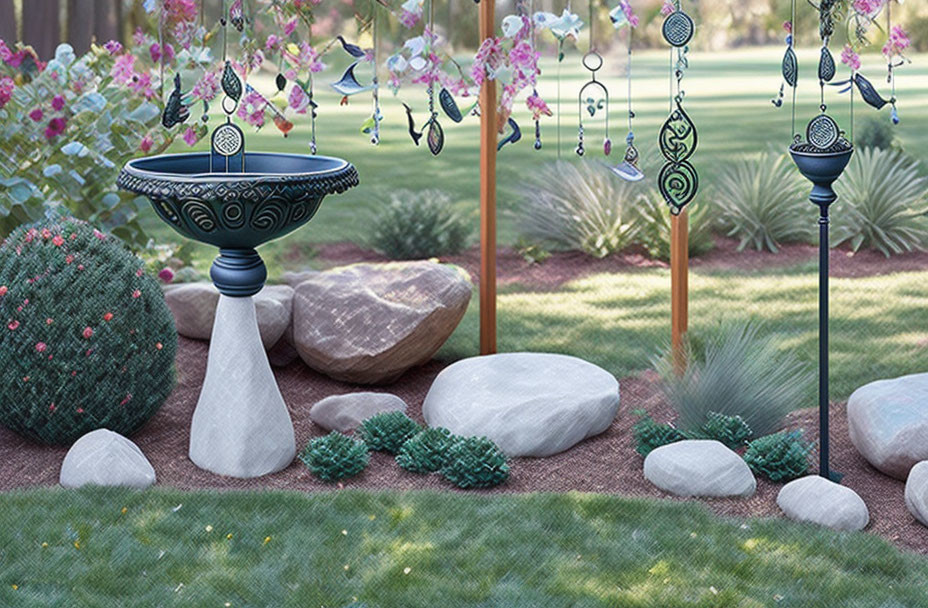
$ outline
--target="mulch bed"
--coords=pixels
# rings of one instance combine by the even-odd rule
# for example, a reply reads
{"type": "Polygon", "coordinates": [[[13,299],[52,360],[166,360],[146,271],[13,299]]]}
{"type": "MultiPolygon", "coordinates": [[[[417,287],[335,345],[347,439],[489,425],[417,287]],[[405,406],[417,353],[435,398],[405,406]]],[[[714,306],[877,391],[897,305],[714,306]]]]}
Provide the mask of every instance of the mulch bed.
{"type": "MultiPolygon", "coordinates": [[[[181,338],[177,361],[178,385],[160,412],[133,438],[153,464],[160,484],[183,489],[280,489],[318,492],[338,487],[399,490],[436,489],[459,492],[436,475],[420,476],[402,471],[387,454],[375,453],[366,472],[337,486],[320,482],[298,460],[284,471],[258,479],[244,480],[222,477],[200,470],[187,458],[190,421],[204,376],[208,344],[181,338]]],[[[670,420],[671,411],[661,395],[653,372],[621,380],[622,404],[619,416],[607,431],[555,456],[542,459],[514,459],[512,479],[499,488],[480,492],[490,493],[579,491],[674,499],[653,487],[642,475],[642,458],[635,453],[631,427],[636,419],[630,412],[643,408],[659,420],[670,420]]],[[[904,507],[904,483],[878,473],[849,444],[844,404],[836,404],[832,412],[833,468],[845,474],[843,483],[858,492],[870,507],[871,519],[869,530],[906,549],[928,554],[928,529],[918,524],[904,507]]],[[[56,484],[60,466],[67,449],[38,445],[0,428],[0,490],[56,484]]],[[[295,426],[299,446],[325,433],[311,422],[308,415],[311,405],[325,396],[366,389],[334,381],[315,373],[298,361],[275,372],[295,426]]],[[[781,486],[759,478],[757,494],[747,499],[709,499],[700,501],[719,514],[737,517],[780,515],[774,499],[781,486]]],[[[393,386],[377,389],[396,393],[410,405],[410,416],[421,421],[421,405],[430,384],[445,364],[437,360],[407,373],[393,386]]],[[[812,436],[817,428],[817,411],[805,410],[791,414],[788,426],[806,428],[812,436]]]]}

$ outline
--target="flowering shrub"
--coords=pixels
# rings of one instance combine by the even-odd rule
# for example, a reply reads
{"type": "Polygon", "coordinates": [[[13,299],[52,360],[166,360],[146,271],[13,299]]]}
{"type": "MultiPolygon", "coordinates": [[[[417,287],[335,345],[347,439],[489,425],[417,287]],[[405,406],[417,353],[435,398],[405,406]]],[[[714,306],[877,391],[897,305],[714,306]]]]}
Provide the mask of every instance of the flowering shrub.
{"type": "Polygon", "coordinates": [[[142,262],[113,237],[98,231],[88,224],[71,218],[17,228],[0,246],[0,424],[21,434],[46,443],[67,444],[94,429],[105,428],[125,434],[135,431],[153,415],[171,391],[177,339],[173,320],[156,279],[144,272],[142,262]]]}

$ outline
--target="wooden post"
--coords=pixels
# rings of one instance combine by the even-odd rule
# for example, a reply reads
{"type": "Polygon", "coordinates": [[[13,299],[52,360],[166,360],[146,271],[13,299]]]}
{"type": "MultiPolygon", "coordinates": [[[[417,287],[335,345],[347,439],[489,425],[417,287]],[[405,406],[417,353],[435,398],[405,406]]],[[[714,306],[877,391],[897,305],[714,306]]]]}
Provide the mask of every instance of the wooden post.
{"type": "Polygon", "coordinates": [[[686,353],[684,345],[684,339],[688,324],[688,220],[687,211],[683,210],[678,216],[671,215],[671,250],[670,254],[671,276],[672,345],[674,368],[678,374],[682,374],[686,368],[686,353]]]}
{"type": "Polygon", "coordinates": [[[12,48],[18,39],[16,18],[14,6],[12,2],[0,2],[0,39],[4,40],[7,45],[12,48]]]}
{"type": "MultiPolygon", "coordinates": [[[[492,354],[497,351],[496,288],[496,250],[497,242],[496,219],[496,171],[498,126],[497,121],[497,92],[495,80],[484,79],[480,92],[481,126],[480,192],[481,224],[480,319],[480,351],[482,355],[492,354]]],[[[482,0],[479,6],[479,28],[481,41],[495,36],[495,0],[482,0]]]]}
{"type": "Polygon", "coordinates": [[[30,0],[22,4],[22,16],[23,24],[22,31],[23,43],[33,46],[42,61],[47,61],[53,57],[56,48],[61,41],[61,34],[59,8],[59,0],[30,0]]]}

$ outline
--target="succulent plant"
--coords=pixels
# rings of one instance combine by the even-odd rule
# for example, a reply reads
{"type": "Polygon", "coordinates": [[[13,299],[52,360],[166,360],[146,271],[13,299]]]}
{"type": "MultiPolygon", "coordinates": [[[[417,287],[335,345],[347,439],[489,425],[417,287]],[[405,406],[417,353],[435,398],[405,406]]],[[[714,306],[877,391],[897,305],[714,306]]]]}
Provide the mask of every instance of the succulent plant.
{"type": "Polygon", "coordinates": [[[809,464],[809,455],[814,448],[813,444],[802,439],[802,430],[795,431],[783,431],[756,439],[749,444],[744,456],[745,461],[754,472],[767,477],[772,481],[789,481],[804,475],[808,472],[809,464]]]}
{"type": "Polygon", "coordinates": [[[420,431],[421,427],[401,411],[392,411],[376,415],[362,422],[358,430],[359,435],[365,442],[371,451],[384,451],[394,454],[399,452],[404,443],[420,431]]]}
{"type": "Polygon", "coordinates": [[[731,449],[737,449],[745,446],[753,435],[753,431],[740,415],[727,415],[716,412],[710,412],[704,425],[698,430],[688,435],[692,438],[705,439],[713,439],[721,442],[731,449]]]}
{"type": "Polygon", "coordinates": [[[683,432],[667,423],[657,423],[653,418],[642,411],[637,411],[640,417],[633,427],[633,432],[636,442],[636,452],[644,458],[653,450],[664,445],[680,441],[687,438],[683,432]]]}
{"type": "Polygon", "coordinates": [[[454,443],[448,451],[446,462],[441,470],[445,479],[463,489],[478,488],[486,488],[496,486],[506,481],[510,474],[510,467],[505,456],[495,443],[484,437],[469,437],[460,439],[454,443]]]}
{"type": "Polygon", "coordinates": [[[353,439],[336,431],[332,431],[329,435],[311,440],[300,454],[299,458],[310,470],[313,474],[325,481],[336,481],[355,476],[365,469],[369,461],[369,454],[367,445],[362,441],[353,439]]]}
{"type": "Polygon", "coordinates": [[[440,427],[435,427],[424,430],[405,442],[396,457],[397,464],[405,470],[415,473],[428,473],[438,471],[444,465],[450,448],[458,439],[447,429],[440,427]]]}

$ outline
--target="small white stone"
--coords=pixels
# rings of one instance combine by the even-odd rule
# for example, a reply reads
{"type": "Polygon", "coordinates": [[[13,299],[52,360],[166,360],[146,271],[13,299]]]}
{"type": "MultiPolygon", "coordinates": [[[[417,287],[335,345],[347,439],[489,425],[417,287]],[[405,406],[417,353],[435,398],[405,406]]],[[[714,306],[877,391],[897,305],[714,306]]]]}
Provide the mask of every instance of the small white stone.
{"type": "Polygon", "coordinates": [[[713,440],[684,440],[656,448],[649,453],[644,462],[644,477],[659,488],[680,496],[724,497],[742,497],[752,495],[756,489],[756,479],[748,466],[740,456],[720,442],[713,440]]]}
{"type": "Polygon", "coordinates": [[[408,407],[402,399],[395,395],[387,393],[360,392],[348,394],[331,396],[323,399],[314,404],[310,410],[310,417],[313,422],[324,429],[347,433],[358,428],[363,421],[377,414],[392,411],[406,412],[408,407]]]}
{"type": "Polygon", "coordinates": [[[928,526],[928,460],[918,463],[911,469],[905,486],[905,504],[910,513],[921,523],[928,526]]]}
{"type": "Polygon", "coordinates": [[[123,436],[107,429],[99,429],[84,435],[73,444],[62,462],[59,481],[64,488],[76,488],[88,485],[145,488],[155,483],[156,479],[155,471],[146,457],[135,443],[123,436]]]}
{"type": "Polygon", "coordinates": [[[810,475],[790,482],[782,487],[777,497],[777,503],[786,516],[797,521],[810,522],[837,530],[863,530],[869,522],[869,512],[867,506],[857,493],[847,487],[838,484],[818,475],[810,475]]]}

